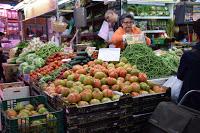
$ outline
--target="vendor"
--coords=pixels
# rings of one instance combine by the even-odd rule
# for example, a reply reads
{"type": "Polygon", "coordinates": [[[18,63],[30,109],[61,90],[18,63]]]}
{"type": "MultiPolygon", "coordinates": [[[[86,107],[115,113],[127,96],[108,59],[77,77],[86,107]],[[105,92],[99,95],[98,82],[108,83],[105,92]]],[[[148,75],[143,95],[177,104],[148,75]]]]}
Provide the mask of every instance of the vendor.
{"type": "MultiPolygon", "coordinates": [[[[124,49],[125,47],[125,45],[123,41],[123,35],[128,34],[140,34],[143,32],[140,29],[133,25],[133,20],[134,22],[133,16],[129,14],[123,14],[120,19],[121,25],[123,27],[119,27],[115,32],[112,37],[111,42],[116,46],[114,47],[124,49]]],[[[146,44],[149,45],[151,44],[151,40],[147,37],[145,37],[146,39],[146,44]]]]}
{"type": "MultiPolygon", "coordinates": [[[[177,78],[183,81],[183,83],[178,100],[179,102],[182,98],[188,91],[193,90],[200,90],[200,86],[199,85],[200,81],[199,77],[200,73],[200,19],[199,19],[193,23],[193,28],[195,33],[197,37],[197,42],[195,46],[194,45],[191,51],[189,51],[185,52],[182,56],[180,62],[179,68],[178,69],[177,78]]],[[[198,108],[200,108],[200,103],[199,105],[200,99],[200,97],[195,97],[193,101],[194,102],[198,103],[198,108]]]]}
{"type": "Polygon", "coordinates": [[[118,14],[113,10],[107,10],[104,17],[105,17],[105,20],[102,25],[98,35],[105,40],[106,43],[112,47],[112,45],[111,40],[112,36],[117,29],[118,27],[118,14]],[[107,25],[108,27],[108,28],[106,27],[107,25]]]}
{"type": "Polygon", "coordinates": [[[1,45],[1,40],[2,40],[4,35],[6,35],[4,33],[0,32],[0,82],[3,78],[3,82],[5,82],[5,78],[3,73],[3,69],[2,65],[3,61],[3,49],[1,45]]]}

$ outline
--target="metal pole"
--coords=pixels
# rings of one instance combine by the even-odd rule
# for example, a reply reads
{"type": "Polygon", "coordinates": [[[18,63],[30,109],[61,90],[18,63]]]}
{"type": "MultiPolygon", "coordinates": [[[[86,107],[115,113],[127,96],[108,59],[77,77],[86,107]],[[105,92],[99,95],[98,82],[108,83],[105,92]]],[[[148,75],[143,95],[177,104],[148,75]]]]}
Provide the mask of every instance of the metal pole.
{"type": "MultiPolygon", "coordinates": [[[[58,0],[56,0],[56,19],[58,22],[59,18],[59,11],[58,0]]],[[[58,32],[57,31],[55,36],[58,36],[59,42],[60,46],[61,44],[61,36],[60,38],[61,34],[58,32]]]]}

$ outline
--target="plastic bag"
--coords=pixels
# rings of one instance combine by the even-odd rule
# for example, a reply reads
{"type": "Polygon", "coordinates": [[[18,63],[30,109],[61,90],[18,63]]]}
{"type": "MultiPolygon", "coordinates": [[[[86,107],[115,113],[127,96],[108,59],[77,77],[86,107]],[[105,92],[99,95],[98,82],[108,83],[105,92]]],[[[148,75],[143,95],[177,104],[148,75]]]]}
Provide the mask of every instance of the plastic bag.
{"type": "Polygon", "coordinates": [[[168,87],[172,88],[171,89],[171,97],[172,101],[177,102],[178,96],[179,98],[180,91],[182,87],[183,81],[179,80],[176,76],[173,76],[169,78],[163,85],[163,86],[168,87]]]}

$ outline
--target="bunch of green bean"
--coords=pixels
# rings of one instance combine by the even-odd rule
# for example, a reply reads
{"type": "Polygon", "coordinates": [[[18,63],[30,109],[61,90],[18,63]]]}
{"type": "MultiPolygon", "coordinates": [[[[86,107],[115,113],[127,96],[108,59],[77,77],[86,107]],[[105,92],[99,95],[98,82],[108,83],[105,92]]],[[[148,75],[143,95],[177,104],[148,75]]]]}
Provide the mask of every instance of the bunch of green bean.
{"type": "Polygon", "coordinates": [[[160,57],[155,55],[155,54],[151,48],[144,44],[135,44],[133,45],[128,45],[122,54],[122,57],[126,57],[129,63],[133,64],[131,65],[136,65],[138,69],[146,73],[147,73],[148,77],[151,78],[158,78],[168,76],[172,73],[172,70],[167,66],[168,64],[160,57]]]}

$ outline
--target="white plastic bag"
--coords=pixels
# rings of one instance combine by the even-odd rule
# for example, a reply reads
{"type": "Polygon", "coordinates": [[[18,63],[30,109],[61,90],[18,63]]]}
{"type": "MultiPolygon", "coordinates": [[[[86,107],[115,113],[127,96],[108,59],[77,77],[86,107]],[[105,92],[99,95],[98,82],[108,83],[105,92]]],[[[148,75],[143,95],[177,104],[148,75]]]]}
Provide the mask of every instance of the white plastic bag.
{"type": "Polygon", "coordinates": [[[180,91],[182,87],[183,82],[176,77],[177,76],[173,76],[169,78],[163,85],[163,86],[168,87],[172,88],[171,89],[171,97],[172,101],[177,102],[178,96],[179,98],[180,91]]]}

